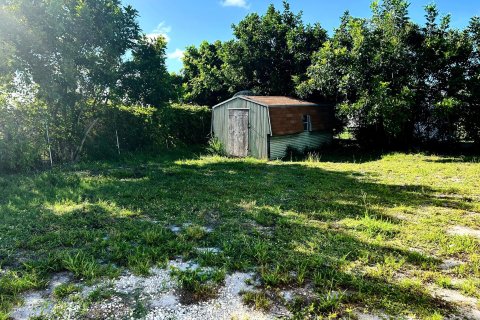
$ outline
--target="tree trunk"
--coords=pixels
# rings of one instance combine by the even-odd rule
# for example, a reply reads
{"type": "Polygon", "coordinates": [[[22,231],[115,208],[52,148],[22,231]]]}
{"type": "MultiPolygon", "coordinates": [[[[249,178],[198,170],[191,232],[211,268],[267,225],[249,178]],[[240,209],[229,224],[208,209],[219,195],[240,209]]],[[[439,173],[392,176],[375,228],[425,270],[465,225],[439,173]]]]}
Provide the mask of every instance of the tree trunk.
{"type": "Polygon", "coordinates": [[[95,118],[91,124],[89,126],[85,132],[81,141],[81,142],[76,151],[72,156],[72,159],[70,159],[74,162],[78,161],[81,153],[83,149],[85,142],[90,132],[96,124],[98,122],[99,118],[95,118]]]}

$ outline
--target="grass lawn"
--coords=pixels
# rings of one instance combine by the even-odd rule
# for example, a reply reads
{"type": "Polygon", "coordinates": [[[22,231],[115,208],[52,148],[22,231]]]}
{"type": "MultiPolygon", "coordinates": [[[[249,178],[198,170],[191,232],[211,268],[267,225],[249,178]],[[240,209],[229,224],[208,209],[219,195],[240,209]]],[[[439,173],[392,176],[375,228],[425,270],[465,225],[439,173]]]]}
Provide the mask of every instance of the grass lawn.
{"type": "MultiPolygon", "coordinates": [[[[168,261],[180,256],[186,261],[194,261],[204,267],[212,267],[208,273],[199,273],[194,270],[173,270],[172,274],[193,299],[203,299],[215,294],[226,274],[236,271],[255,272],[258,278],[257,290],[244,293],[244,302],[265,310],[282,303],[298,319],[310,317],[355,318],[355,312],[384,314],[396,316],[438,319],[459,312],[459,304],[434,294],[440,290],[457,291],[465,297],[480,298],[480,240],[473,231],[480,229],[480,161],[470,158],[429,156],[418,154],[389,154],[378,157],[328,156],[303,162],[269,162],[252,159],[241,160],[195,154],[187,151],[175,151],[153,158],[135,158],[116,163],[87,163],[37,174],[0,176],[0,319],[7,319],[10,311],[21,302],[22,293],[45,287],[52,276],[63,271],[70,271],[77,280],[56,289],[54,294],[62,300],[79,291],[78,284],[95,282],[105,278],[117,278],[126,268],[135,274],[147,275],[152,266],[165,266],[168,261]],[[286,302],[281,296],[284,290],[306,293],[286,302]],[[172,232],[172,226],[179,226],[179,232],[172,232]],[[217,248],[202,251],[197,248],[217,248]]],[[[97,301],[105,293],[94,292],[97,301]]],[[[469,308],[480,308],[477,302],[469,308]]]]}

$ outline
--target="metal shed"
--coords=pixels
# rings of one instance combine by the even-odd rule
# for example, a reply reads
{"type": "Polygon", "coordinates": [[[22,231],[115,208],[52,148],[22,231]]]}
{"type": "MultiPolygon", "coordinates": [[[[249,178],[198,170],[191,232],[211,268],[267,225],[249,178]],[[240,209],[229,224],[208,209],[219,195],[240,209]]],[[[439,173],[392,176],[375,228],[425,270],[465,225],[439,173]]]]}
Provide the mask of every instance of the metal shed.
{"type": "Polygon", "coordinates": [[[212,135],[219,139],[230,156],[243,157],[249,156],[262,159],[279,159],[284,157],[289,146],[301,151],[307,149],[315,149],[331,142],[333,135],[332,130],[333,116],[332,107],[328,105],[321,105],[288,97],[278,96],[236,96],[217,105],[212,108],[212,135]]]}

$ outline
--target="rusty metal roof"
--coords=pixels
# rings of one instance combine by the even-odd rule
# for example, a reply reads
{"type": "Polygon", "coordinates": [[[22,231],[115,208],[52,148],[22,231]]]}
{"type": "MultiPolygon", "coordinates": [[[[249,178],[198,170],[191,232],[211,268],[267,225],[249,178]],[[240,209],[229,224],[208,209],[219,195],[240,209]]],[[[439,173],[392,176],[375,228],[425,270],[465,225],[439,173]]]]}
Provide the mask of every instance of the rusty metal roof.
{"type": "Polygon", "coordinates": [[[271,106],[312,106],[317,104],[313,103],[293,98],[284,96],[245,96],[245,98],[264,105],[271,106]]]}

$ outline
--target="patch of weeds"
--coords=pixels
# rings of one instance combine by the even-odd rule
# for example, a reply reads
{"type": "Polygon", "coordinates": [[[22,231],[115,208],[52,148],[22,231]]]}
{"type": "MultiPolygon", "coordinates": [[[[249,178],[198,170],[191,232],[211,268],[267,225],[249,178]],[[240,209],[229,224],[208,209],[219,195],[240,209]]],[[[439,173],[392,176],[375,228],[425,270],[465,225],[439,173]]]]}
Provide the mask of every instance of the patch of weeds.
{"type": "Polygon", "coordinates": [[[443,320],[445,319],[443,315],[437,311],[430,315],[428,315],[423,319],[428,320],[443,320]]]}
{"type": "Polygon", "coordinates": [[[150,269],[152,264],[151,257],[144,251],[140,249],[137,249],[136,252],[129,256],[128,255],[127,262],[128,260],[127,265],[130,270],[136,275],[144,276],[148,276],[150,273],[150,269]]]}
{"type": "Polygon", "coordinates": [[[65,283],[66,284],[61,284],[54,288],[53,292],[53,296],[57,299],[63,299],[70,295],[74,293],[80,292],[81,288],[78,286],[73,284],[69,284],[65,283]]]}
{"type": "Polygon", "coordinates": [[[469,261],[456,267],[455,270],[458,275],[466,276],[473,275],[478,278],[480,278],[480,255],[478,254],[473,254],[469,257],[469,261]]]}
{"type": "Polygon", "coordinates": [[[252,306],[257,310],[268,311],[271,309],[272,303],[271,301],[264,292],[260,291],[249,291],[245,292],[241,292],[243,302],[247,305],[252,306]]]}
{"type": "Polygon", "coordinates": [[[274,267],[262,266],[260,272],[261,278],[265,285],[269,286],[276,287],[289,284],[292,280],[288,271],[283,269],[280,265],[275,265],[274,267]]]}
{"type": "Polygon", "coordinates": [[[197,259],[198,263],[202,266],[207,267],[207,266],[216,267],[221,267],[225,265],[228,261],[224,254],[221,252],[206,251],[198,254],[197,259]]]}
{"type": "Polygon", "coordinates": [[[133,309],[133,316],[132,314],[133,319],[141,319],[145,318],[148,313],[148,309],[144,302],[141,300],[140,296],[140,292],[136,292],[134,297],[135,301],[133,309]]]}
{"type": "Polygon", "coordinates": [[[442,237],[440,244],[440,252],[447,255],[458,254],[465,254],[463,253],[476,254],[480,251],[480,246],[478,240],[474,238],[469,236],[464,236],[457,235],[453,236],[447,237],[442,237]]]}
{"type": "Polygon", "coordinates": [[[206,236],[207,232],[204,227],[201,226],[196,224],[190,224],[184,229],[183,233],[186,239],[189,240],[200,240],[202,239],[206,236]]]}
{"type": "Polygon", "coordinates": [[[317,298],[309,301],[299,297],[296,297],[289,307],[293,314],[295,319],[332,319],[341,318],[342,314],[344,313],[348,315],[351,314],[351,310],[344,310],[343,305],[346,295],[342,292],[337,292],[331,290],[325,293],[319,294],[317,298]]]}
{"type": "Polygon", "coordinates": [[[376,218],[372,216],[367,212],[364,217],[358,220],[351,219],[347,219],[343,222],[346,226],[351,227],[366,234],[370,237],[375,238],[380,241],[387,239],[391,239],[396,236],[399,232],[399,227],[387,219],[383,218],[376,218]]]}
{"type": "Polygon", "coordinates": [[[62,262],[62,257],[58,254],[50,254],[45,258],[44,258],[27,262],[24,265],[28,271],[34,271],[40,274],[44,274],[45,275],[62,271],[64,268],[62,262]]]}
{"type": "Polygon", "coordinates": [[[253,251],[253,255],[258,263],[260,264],[264,264],[268,262],[270,254],[270,251],[267,244],[263,241],[256,241],[253,245],[252,249],[253,251]]]}
{"type": "Polygon", "coordinates": [[[176,278],[182,290],[182,295],[181,300],[185,303],[192,303],[198,301],[204,301],[216,296],[218,287],[223,283],[226,273],[224,269],[210,270],[193,269],[181,270],[177,268],[172,268],[171,275],[176,278]]]}
{"type": "Polygon", "coordinates": [[[405,279],[401,279],[400,284],[399,282],[400,287],[406,291],[415,292],[425,292],[425,290],[421,280],[412,278],[403,278],[405,279]]]}
{"type": "Polygon", "coordinates": [[[315,309],[321,312],[334,312],[340,308],[342,302],[345,297],[345,293],[341,292],[330,291],[325,294],[320,296],[318,300],[315,304],[315,309]]]}
{"type": "Polygon", "coordinates": [[[313,282],[316,288],[318,289],[322,289],[326,287],[333,287],[339,283],[340,283],[343,277],[342,273],[332,268],[320,268],[314,273],[313,278],[313,282]]]}
{"type": "Polygon", "coordinates": [[[109,299],[113,296],[115,292],[112,288],[106,287],[99,287],[88,294],[87,300],[91,303],[99,302],[105,300],[109,299]]]}
{"type": "Polygon", "coordinates": [[[480,281],[470,280],[465,280],[460,284],[460,288],[463,293],[470,296],[476,297],[480,297],[480,281]]]}
{"type": "Polygon", "coordinates": [[[115,277],[119,274],[119,270],[110,265],[106,266],[100,265],[93,257],[86,254],[82,251],[75,253],[66,253],[62,261],[63,267],[67,270],[72,272],[78,279],[92,280],[101,276],[115,277]]]}
{"type": "Polygon", "coordinates": [[[148,245],[157,245],[162,244],[166,241],[170,240],[174,237],[174,233],[171,231],[163,227],[159,226],[155,226],[148,229],[143,232],[142,232],[141,236],[144,242],[148,245]]]}
{"type": "Polygon", "coordinates": [[[391,255],[386,255],[382,263],[377,263],[375,267],[369,270],[368,274],[373,277],[383,278],[390,279],[394,276],[395,272],[399,270],[404,264],[406,261],[402,258],[398,260],[395,256],[391,255]]]}
{"type": "Polygon", "coordinates": [[[435,284],[443,288],[452,288],[452,281],[450,277],[443,275],[439,275],[435,280],[435,284]]]}
{"type": "Polygon", "coordinates": [[[307,271],[308,265],[305,263],[301,263],[297,268],[295,279],[296,278],[297,285],[301,286],[304,284],[307,276],[307,271]]]}
{"type": "MultiPolygon", "coordinates": [[[[27,272],[7,271],[0,276],[0,316],[8,314],[9,309],[21,302],[20,294],[28,290],[43,288],[46,284],[46,281],[39,276],[36,272],[27,272]]],[[[8,320],[8,317],[4,318],[8,320]]]]}
{"type": "Polygon", "coordinates": [[[271,207],[262,207],[258,208],[254,208],[250,214],[254,221],[263,226],[268,227],[274,226],[277,218],[277,215],[279,210],[275,210],[275,208],[271,207]]]}

